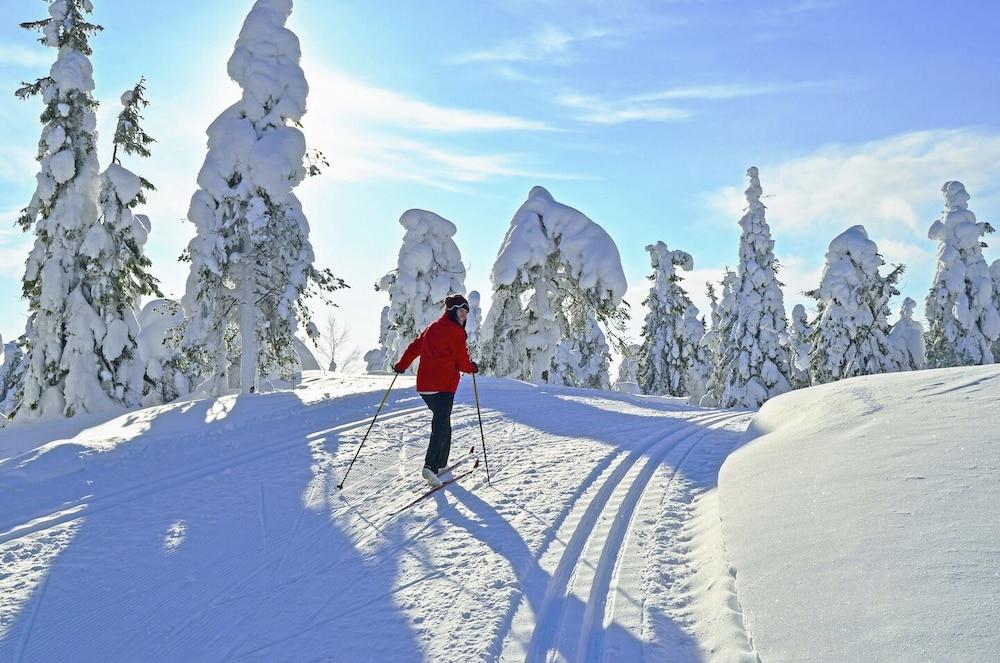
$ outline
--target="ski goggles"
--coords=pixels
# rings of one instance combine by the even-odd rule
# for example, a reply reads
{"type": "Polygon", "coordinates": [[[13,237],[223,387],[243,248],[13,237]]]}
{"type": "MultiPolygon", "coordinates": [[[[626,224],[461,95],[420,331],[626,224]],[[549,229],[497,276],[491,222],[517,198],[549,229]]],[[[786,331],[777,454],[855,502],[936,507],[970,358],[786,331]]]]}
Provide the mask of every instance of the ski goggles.
{"type": "Polygon", "coordinates": [[[451,311],[460,309],[464,309],[469,312],[469,305],[466,303],[460,303],[462,304],[457,304],[450,306],[446,308],[447,311],[451,311]]]}

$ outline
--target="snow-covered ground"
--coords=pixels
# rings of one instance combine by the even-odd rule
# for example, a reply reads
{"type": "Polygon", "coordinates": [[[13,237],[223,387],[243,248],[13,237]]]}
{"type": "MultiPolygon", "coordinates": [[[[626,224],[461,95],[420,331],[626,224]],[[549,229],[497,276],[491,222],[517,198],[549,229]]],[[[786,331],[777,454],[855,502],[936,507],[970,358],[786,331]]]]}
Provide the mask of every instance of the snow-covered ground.
{"type": "MultiPolygon", "coordinates": [[[[313,373],[294,391],[176,403],[127,413],[107,421],[93,416],[0,430],[0,661],[250,660],[505,661],[986,661],[1000,658],[995,622],[1000,594],[1000,538],[995,522],[1000,493],[995,397],[1000,369],[985,367],[859,378],[792,393],[769,401],[744,437],[751,413],[694,408],[683,401],[480,378],[479,384],[492,487],[482,468],[394,518],[390,513],[415,495],[430,417],[407,377],[400,377],[342,492],[337,488],[390,378],[313,373]]],[[[480,440],[471,382],[466,377],[456,399],[454,457],[480,440]]]]}
{"type": "Polygon", "coordinates": [[[754,646],[763,662],[923,661],[966,663],[1000,661],[1000,409],[1000,367],[984,366],[861,377],[794,392],[768,402],[756,416],[748,436],[757,438],[733,454],[722,469],[719,491],[726,549],[735,571],[739,595],[754,646]]]}
{"type": "MultiPolygon", "coordinates": [[[[715,648],[733,660],[751,660],[725,560],[718,555],[718,532],[695,517],[717,507],[698,497],[712,493],[719,466],[748,425],[749,414],[691,408],[678,399],[647,398],[482,378],[478,380],[493,487],[487,486],[484,468],[393,519],[387,515],[415,494],[430,417],[407,377],[400,379],[342,491],[336,489],[382,395],[389,378],[314,374],[296,391],[186,402],[131,412],[106,422],[90,418],[6,429],[0,441],[0,660],[524,660],[553,656],[560,660],[697,660],[715,648]]],[[[471,385],[466,377],[456,400],[454,457],[480,439],[471,385]]]]}

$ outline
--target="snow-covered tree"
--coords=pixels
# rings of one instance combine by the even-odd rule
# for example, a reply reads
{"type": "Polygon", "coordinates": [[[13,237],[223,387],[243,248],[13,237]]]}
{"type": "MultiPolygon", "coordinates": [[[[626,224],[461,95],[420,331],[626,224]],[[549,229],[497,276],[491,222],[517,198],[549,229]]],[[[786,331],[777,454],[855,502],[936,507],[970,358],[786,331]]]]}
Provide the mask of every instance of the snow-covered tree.
{"type": "Polygon", "coordinates": [[[16,95],[23,99],[40,94],[45,105],[41,118],[43,128],[37,156],[41,166],[33,199],[20,215],[19,224],[26,231],[34,227],[35,241],[26,263],[22,292],[28,301],[29,318],[26,326],[27,350],[19,415],[49,417],[102,410],[116,405],[102,384],[110,378],[98,352],[106,330],[84,286],[87,258],[83,251],[84,240],[98,222],[99,168],[96,153],[96,116],[89,37],[102,28],[86,21],[84,15],[93,9],[89,0],[55,0],[50,3],[48,19],[22,24],[26,29],[41,30],[41,43],[59,50],[49,75],[19,89],[16,95]]]}
{"type": "Polygon", "coordinates": [[[245,393],[254,391],[262,378],[290,379],[299,366],[294,339],[300,321],[308,323],[310,315],[304,303],[311,294],[327,292],[345,285],[327,270],[316,270],[306,217],[293,190],[307,174],[305,140],[299,124],[305,111],[308,88],[300,63],[299,39],[284,25],[292,10],[292,0],[257,0],[246,18],[228,65],[228,74],[242,89],[242,98],[220,114],[208,128],[208,152],[198,176],[199,190],[193,195],[187,217],[197,229],[184,257],[192,261],[183,302],[188,323],[183,345],[193,364],[203,366],[205,380],[198,390],[217,395],[229,389],[229,370],[235,354],[240,360],[239,388],[245,393]]]}
{"type": "Polygon", "coordinates": [[[811,347],[811,335],[813,331],[812,327],[808,321],[806,311],[803,305],[798,304],[793,307],[789,329],[788,341],[790,378],[790,383],[793,389],[798,389],[810,386],[811,382],[809,368],[809,354],[811,347]]]}
{"type": "Polygon", "coordinates": [[[106,331],[100,344],[99,354],[106,371],[102,378],[102,386],[115,401],[129,407],[139,406],[145,391],[143,364],[137,355],[137,340],[139,335],[138,308],[142,296],[159,295],[158,282],[148,271],[151,263],[142,251],[150,230],[149,218],[144,215],[132,213],[135,206],[146,203],[145,192],[155,189],[150,182],[122,166],[119,160],[119,154],[149,156],[148,145],[154,141],[139,127],[140,109],[148,105],[144,97],[145,88],[141,79],[136,86],[123,94],[121,100],[124,107],[118,118],[112,162],[101,176],[101,187],[98,199],[102,222],[90,229],[81,249],[87,260],[84,292],[89,292],[91,301],[106,331]]]}
{"type": "Polygon", "coordinates": [[[625,393],[632,393],[636,394],[641,393],[638,383],[638,374],[639,364],[638,359],[641,345],[633,343],[628,345],[624,348],[621,365],[619,365],[618,378],[614,385],[614,390],[625,393]]]}
{"type": "Polygon", "coordinates": [[[470,356],[478,357],[478,345],[483,316],[481,306],[481,296],[478,291],[474,290],[469,292],[467,298],[469,302],[470,310],[466,322],[467,341],[470,353],[470,356]]]}
{"type": "Polygon", "coordinates": [[[444,299],[450,294],[465,294],[465,271],[460,252],[453,238],[456,232],[455,224],[431,212],[412,208],[403,213],[399,220],[405,231],[398,257],[396,269],[383,276],[375,285],[376,290],[388,293],[390,303],[383,315],[383,328],[380,337],[380,348],[365,355],[370,371],[377,372],[389,371],[409,344],[432,322],[442,315],[444,299]]]}
{"type": "Polygon", "coordinates": [[[705,283],[710,304],[710,322],[707,330],[699,344],[702,355],[706,361],[706,391],[698,403],[704,406],[716,408],[721,390],[712,391],[714,384],[721,384],[712,377],[720,368],[721,330],[730,326],[735,310],[735,288],[738,282],[736,273],[727,266],[720,284],[722,288],[721,299],[712,283],[705,283]]]}
{"type": "Polygon", "coordinates": [[[947,203],[940,219],[934,222],[929,229],[929,238],[939,242],[936,274],[926,301],[925,312],[929,327],[926,334],[927,360],[930,368],[993,363],[992,345],[1000,336],[1000,317],[993,293],[993,280],[982,253],[984,235],[993,231],[989,223],[977,222],[975,214],[968,209],[969,195],[961,181],[948,181],[941,187],[947,203]]]}
{"type": "Polygon", "coordinates": [[[770,398],[789,390],[787,351],[782,344],[786,323],[781,285],[777,278],[778,263],[773,254],[773,243],[765,217],[765,207],[760,200],[762,192],[756,166],[747,170],[750,183],[745,193],[749,208],[739,222],[741,228],[740,261],[732,294],[734,299],[732,314],[720,324],[717,362],[709,383],[710,397],[721,407],[757,407],[770,398]]]}
{"type": "Polygon", "coordinates": [[[606,385],[610,357],[608,345],[598,323],[616,328],[626,316],[621,299],[626,290],[626,282],[617,247],[604,229],[577,210],[557,202],[544,188],[536,186],[513,217],[491,273],[494,288],[491,307],[484,321],[480,339],[481,368],[492,374],[539,382],[550,382],[581,386],[606,385]]]}
{"type": "MultiPolygon", "coordinates": [[[[990,272],[993,284],[993,302],[995,307],[1000,312],[1000,259],[999,259],[990,264],[990,272]]],[[[1000,362],[1000,334],[994,342],[992,346],[994,357],[996,362],[1000,362]]]]}
{"type": "Polygon", "coordinates": [[[558,342],[553,356],[549,378],[550,382],[565,385],[610,390],[610,349],[605,335],[591,312],[570,310],[567,316],[569,326],[569,334],[558,342]]]}
{"type": "Polygon", "coordinates": [[[2,359],[0,359],[0,415],[8,419],[19,405],[20,392],[25,367],[23,346],[27,343],[26,337],[22,335],[19,339],[2,344],[2,359]]]}
{"type": "Polygon", "coordinates": [[[923,325],[913,319],[913,313],[917,303],[910,298],[905,298],[900,311],[900,319],[893,325],[889,335],[889,342],[894,352],[896,363],[900,370],[918,370],[926,367],[926,354],[923,325]]]}
{"type": "Polygon", "coordinates": [[[699,317],[699,310],[692,302],[685,310],[684,319],[683,336],[692,349],[686,377],[686,382],[688,399],[691,404],[700,404],[708,390],[708,384],[712,370],[712,354],[708,347],[701,343],[706,334],[706,324],[704,316],[699,317]]]}
{"type": "Polygon", "coordinates": [[[863,226],[858,225],[850,228],[839,235],[830,243],[819,289],[805,293],[817,300],[817,317],[814,323],[810,353],[810,373],[813,384],[821,384],[854,376],[892,372],[900,369],[888,340],[890,326],[888,322],[890,298],[899,294],[896,284],[903,271],[903,266],[896,266],[884,277],[878,269],[885,264],[876,244],[870,240],[863,226]]]}
{"type": "Polygon", "coordinates": [[[137,341],[137,357],[145,372],[146,391],[142,404],[146,406],[169,402],[189,394],[192,389],[192,377],[198,372],[189,363],[189,358],[182,350],[182,341],[187,327],[181,302],[170,299],[153,299],[143,307],[138,316],[140,332],[137,341]]]}
{"type": "Polygon", "coordinates": [[[687,271],[693,270],[693,259],[687,252],[669,249],[664,242],[645,246],[654,272],[649,277],[653,284],[643,304],[648,310],[641,333],[642,342],[639,356],[638,384],[645,394],[680,396],[689,395],[688,374],[698,359],[698,346],[705,332],[697,317],[698,312],[680,283],[682,279],[676,269],[687,271]]]}

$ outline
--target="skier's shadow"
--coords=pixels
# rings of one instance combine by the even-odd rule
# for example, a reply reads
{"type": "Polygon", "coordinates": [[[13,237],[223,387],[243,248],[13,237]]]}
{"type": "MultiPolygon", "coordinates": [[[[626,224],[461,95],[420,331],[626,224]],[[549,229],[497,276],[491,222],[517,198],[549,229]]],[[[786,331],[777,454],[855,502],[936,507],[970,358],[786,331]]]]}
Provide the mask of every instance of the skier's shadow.
{"type": "MultiPolygon", "coordinates": [[[[520,604],[525,601],[537,619],[529,642],[520,642],[528,661],[543,657],[555,647],[560,647],[558,629],[560,624],[583,624],[588,605],[575,596],[567,595],[568,587],[559,588],[560,594],[545,601],[553,576],[538,563],[540,556],[551,542],[547,539],[537,554],[533,553],[515,528],[489,504],[470,491],[454,483],[449,492],[474,514],[474,518],[464,516],[458,509],[450,508],[445,497],[439,494],[437,500],[441,517],[466,530],[508,561],[520,591],[520,600],[514,600],[509,607],[490,651],[482,654],[498,658],[502,655],[505,642],[518,636],[512,632],[513,621],[520,604]]],[[[590,634],[590,643],[614,642],[615,652],[628,658],[642,655],[644,644],[637,636],[613,621],[609,626],[597,626],[598,632],[590,634]]],[[[690,660],[698,660],[696,643],[689,635],[679,628],[665,615],[653,615],[660,632],[656,635],[661,642],[669,642],[673,651],[690,653],[690,660]]],[[[579,652],[559,650],[564,660],[576,660],[579,652]]],[[[604,623],[599,614],[597,624],[604,623]]],[[[676,663],[686,659],[673,658],[676,663]]]]}

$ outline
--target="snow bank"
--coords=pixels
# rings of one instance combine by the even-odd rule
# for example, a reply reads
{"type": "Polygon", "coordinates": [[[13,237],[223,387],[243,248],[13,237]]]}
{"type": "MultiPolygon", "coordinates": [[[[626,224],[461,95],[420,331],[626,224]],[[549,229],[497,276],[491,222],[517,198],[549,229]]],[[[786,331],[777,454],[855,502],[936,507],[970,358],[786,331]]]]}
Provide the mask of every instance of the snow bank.
{"type": "Polygon", "coordinates": [[[762,661],[1000,661],[1000,631],[996,630],[1000,577],[997,565],[1000,537],[995,518],[1000,504],[1000,418],[996,406],[1000,367],[974,367],[860,377],[798,391],[771,400],[759,411],[746,435],[755,439],[729,458],[720,472],[720,496],[725,544],[736,573],[738,592],[753,641],[762,661]]]}

